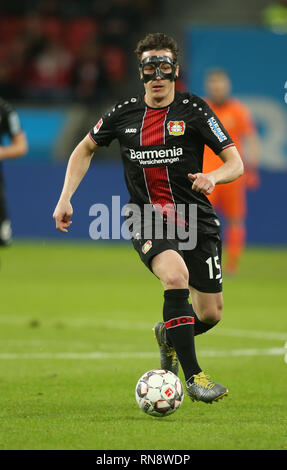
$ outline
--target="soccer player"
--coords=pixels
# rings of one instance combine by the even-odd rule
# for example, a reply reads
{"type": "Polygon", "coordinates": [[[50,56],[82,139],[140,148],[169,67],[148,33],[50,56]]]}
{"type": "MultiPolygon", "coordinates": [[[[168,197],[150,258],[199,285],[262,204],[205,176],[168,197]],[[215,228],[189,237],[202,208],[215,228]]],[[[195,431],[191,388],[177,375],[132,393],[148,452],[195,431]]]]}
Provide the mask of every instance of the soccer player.
{"type": "MultiPolygon", "coordinates": [[[[224,240],[226,251],[226,259],[225,270],[227,274],[232,275],[236,273],[238,269],[239,261],[244,249],[246,236],[246,227],[245,223],[246,213],[246,188],[255,189],[259,186],[259,178],[257,170],[259,158],[259,141],[256,130],[251,118],[249,111],[245,105],[238,100],[230,96],[231,88],[231,83],[229,78],[225,71],[220,69],[214,69],[207,74],[206,80],[207,102],[219,118],[231,137],[241,155],[244,156],[245,172],[241,177],[230,183],[224,186],[216,186],[213,192],[208,197],[212,204],[223,216],[225,221],[224,240]]],[[[208,173],[218,168],[222,163],[221,159],[214,156],[214,154],[207,146],[204,155],[203,172],[208,173]]]]}
{"type": "Polygon", "coordinates": [[[144,93],[118,103],[107,112],[73,151],[68,164],[63,188],[53,216],[60,231],[66,232],[70,226],[73,211],[70,199],[88,169],[94,153],[99,146],[108,145],[114,138],[119,139],[126,183],[131,197],[130,202],[142,209],[147,205],[154,207],[154,215],[161,214],[166,226],[173,216],[188,225],[189,219],[185,220],[177,208],[180,203],[188,208],[192,204],[197,206],[197,243],[194,249],[184,250],[179,247],[179,237],[168,238],[166,227],[162,237],[144,238],[145,228],[152,223],[152,217],[145,217],[132,225],[132,242],[142,261],[161,282],[164,290],[163,321],[155,324],[155,333],[160,349],[161,367],[177,373],[180,362],[185,377],[187,393],[191,399],[211,403],[228,394],[226,387],[209,379],[199,366],[195,352],[194,336],[210,329],[220,320],[222,308],[221,247],[219,221],[206,195],[212,192],[216,184],[226,183],[239,177],[243,172],[243,165],[237,149],[215,114],[203,100],[193,94],[175,92],[175,81],[179,73],[179,66],[177,62],[178,48],[176,41],[162,33],[148,35],[137,44],[136,53],[139,60],[139,74],[144,86],[144,93]],[[220,156],[224,163],[220,168],[207,174],[202,174],[203,151],[206,143],[220,156]]]}
{"type": "Polygon", "coordinates": [[[18,115],[11,105],[6,101],[0,97],[0,246],[8,246],[12,240],[12,235],[11,224],[8,213],[4,188],[4,181],[2,165],[3,160],[13,159],[22,156],[27,152],[28,148],[26,136],[21,127],[18,115]],[[3,135],[8,135],[10,140],[9,145],[1,146],[3,135]]]}

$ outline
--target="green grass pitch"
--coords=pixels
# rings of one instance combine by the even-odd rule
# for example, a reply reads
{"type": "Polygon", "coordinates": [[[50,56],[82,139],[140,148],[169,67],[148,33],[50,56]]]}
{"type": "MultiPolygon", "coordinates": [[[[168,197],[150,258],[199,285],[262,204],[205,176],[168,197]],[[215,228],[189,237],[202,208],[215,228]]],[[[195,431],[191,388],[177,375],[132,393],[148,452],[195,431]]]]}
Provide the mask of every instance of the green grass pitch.
{"type": "Polygon", "coordinates": [[[0,372],[1,390],[0,424],[0,450],[17,449],[173,450],[214,449],[287,449],[287,364],[284,360],[284,346],[287,339],[286,290],[287,280],[287,249],[247,249],[243,257],[239,274],[235,278],[224,279],[224,318],[218,326],[206,334],[196,338],[199,362],[204,371],[214,379],[228,386],[231,395],[215,404],[193,403],[186,396],[180,409],[173,415],[160,419],[147,416],[139,409],[135,400],[134,391],[137,380],[145,371],[160,367],[157,346],[152,333],[152,327],[162,316],[163,291],[159,281],[144,267],[131,245],[84,243],[16,243],[11,247],[0,251],[0,372]]]}

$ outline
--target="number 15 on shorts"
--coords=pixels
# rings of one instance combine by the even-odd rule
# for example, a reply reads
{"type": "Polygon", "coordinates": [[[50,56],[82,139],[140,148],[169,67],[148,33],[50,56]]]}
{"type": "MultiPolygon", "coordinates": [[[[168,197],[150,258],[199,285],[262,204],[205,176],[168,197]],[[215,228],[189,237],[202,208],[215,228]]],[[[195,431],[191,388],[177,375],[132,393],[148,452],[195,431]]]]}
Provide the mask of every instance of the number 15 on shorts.
{"type": "Polygon", "coordinates": [[[219,258],[219,256],[215,256],[213,257],[209,257],[206,261],[207,265],[208,263],[209,274],[209,278],[212,279],[219,279],[220,284],[222,281],[222,275],[220,263],[219,258]]]}

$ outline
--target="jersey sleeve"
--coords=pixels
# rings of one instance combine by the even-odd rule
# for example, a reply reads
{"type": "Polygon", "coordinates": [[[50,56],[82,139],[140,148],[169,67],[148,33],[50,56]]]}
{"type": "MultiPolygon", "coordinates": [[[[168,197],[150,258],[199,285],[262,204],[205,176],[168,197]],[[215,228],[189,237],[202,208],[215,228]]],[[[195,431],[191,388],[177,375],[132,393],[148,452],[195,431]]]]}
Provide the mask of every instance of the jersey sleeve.
{"type": "Polygon", "coordinates": [[[18,114],[10,104],[6,102],[2,101],[1,104],[1,112],[3,121],[2,125],[3,133],[7,133],[10,137],[16,136],[18,134],[22,132],[20,121],[18,114]]]}
{"type": "Polygon", "coordinates": [[[95,126],[90,130],[89,134],[92,140],[99,146],[109,146],[112,141],[116,138],[115,121],[115,117],[112,109],[104,114],[99,120],[95,126]]]}
{"type": "Polygon", "coordinates": [[[195,112],[198,114],[196,122],[197,122],[197,130],[201,137],[203,141],[203,143],[212,149],[214,153],[219,154],[223,150],[231,146],[235,145],[230,136],[219,119],[213,111],[209,106],[204,100],[200,99],[199,101],[195,102],[195,112]]]}

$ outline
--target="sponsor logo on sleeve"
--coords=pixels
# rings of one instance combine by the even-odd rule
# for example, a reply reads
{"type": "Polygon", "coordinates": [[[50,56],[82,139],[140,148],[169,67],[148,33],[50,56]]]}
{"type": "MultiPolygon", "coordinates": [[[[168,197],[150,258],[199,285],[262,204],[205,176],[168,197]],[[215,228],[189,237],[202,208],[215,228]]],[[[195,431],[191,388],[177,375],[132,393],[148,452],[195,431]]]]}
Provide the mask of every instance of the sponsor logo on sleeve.
{"type": "Polygon", "coordinates": [[[215,118],[213,117],[212,117],[208,119],[207,122],[211,130],[220,142],[227,140],[227,136],[224,134],[215,118]]]}
{"type": "Polygon", "coordinates": [[[14,112],[9,113],[8,118],[9,125],[12,135],[15,135],[21,132],[21,127],[19,118],[17,113],[13,111],[14,112]]]}
{"type": "Polygon", "coordinates": [[[96,134],[100,129],[103,123],[103,120],[102,117],[94,127],[93,130],[94,134],[96,134]]]}

